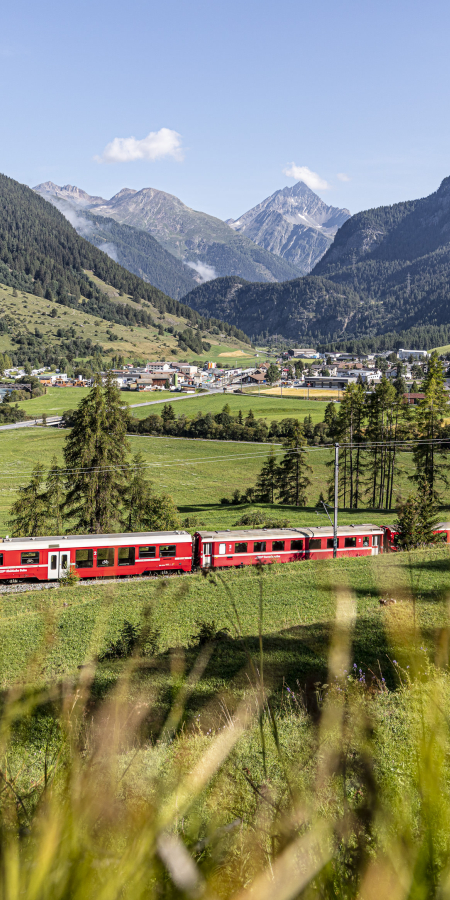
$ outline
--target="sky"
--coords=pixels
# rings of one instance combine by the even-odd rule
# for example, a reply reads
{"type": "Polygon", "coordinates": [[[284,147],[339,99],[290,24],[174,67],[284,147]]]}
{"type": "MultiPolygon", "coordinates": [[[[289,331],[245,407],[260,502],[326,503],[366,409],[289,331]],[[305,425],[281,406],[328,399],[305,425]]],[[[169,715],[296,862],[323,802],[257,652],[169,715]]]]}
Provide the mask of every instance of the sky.
{"type": "Polygon", "coordinates": [[[31,186],[49,180],[61,185],[74,184],[93,194],[109,198],[122,188],[153,187],[179,196],[188,206],[224,218],[236,218],[276,190],[304,179],[328,204],[356,211],[423,196],[433,192],[450,172],[450,121],[448,110],[450,4],[429,0],[428,4],[386,0],[321,0],[320,4],[302,0],[207,0],[128,0],[120,3],[116,0],[14,1],[0,12],[1,113],[0,172],[31,186]]]}

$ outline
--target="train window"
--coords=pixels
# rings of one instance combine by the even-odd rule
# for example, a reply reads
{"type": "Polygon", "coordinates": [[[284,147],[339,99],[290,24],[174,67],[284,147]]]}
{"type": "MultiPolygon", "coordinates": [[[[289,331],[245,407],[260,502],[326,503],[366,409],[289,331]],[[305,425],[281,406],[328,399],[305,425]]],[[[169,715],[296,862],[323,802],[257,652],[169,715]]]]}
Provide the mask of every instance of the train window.
{"type": "Polygon", "coordinates": [[[349,537],[345,537],[345,541],[344,545],[346,548],[355,547],[356,545],[356,536],[353,536],[349,537]]]}
{"type": "Polygon", "coordinates": [[[31,565],[39,563],[39,552],[35,551],[26,551],[21,553],[21,565],[31,565]]]}
{"type": "Polygon", "coordinates": [[[363,547],[369,547],[369,536],[363,536],[363,547]]]}
{"type": "Polygon", "coordinates": [[[119,547],[118,552],[118,565],[122,566],[135,565],[135,547],[119,547]]]}
{"type": "Polygon", "coordinates": [[[310,550],[321,549],[321,538],[317,538],[315,539],[313,538],[309,540],[309,548],[310,550]]]}
{"type": "Polygon", "coordinates": [[[172,557],[176,557],[176,545],[163,545],[165,546],[160,546],[160,557],[165,558],[172,557]]]}
{"type": "Polygon", "coordinates": [[[97,567],[107,567],[114,566],[114,548],[113,547],[109,548],[102,548],[98,549],[97,556],[97,567]]]}
{"type": "Polygon", "coordinates": [[[3,553],[0,553],[0,566],[3,566],[3,553]]]}
{"type": "Polygon", "coordinates": [[[51,561],[51,565],[50,566],[51,570],[56,570],[57,568],[57,555],[55,554],[51,554],[50,557],[51,561]]]}
{"type": "Polygon", "coordinates": [[[285,542],[283,541],[277,540],[279,541],[273,541],[272,544],[272,550],[275,551],[284,551],[285,546],[285,542]]]}
{"type": "Polygon", "coordinates": [[[219,554],[221,555],[225,555],[226,551],[226,544],[224,543],[220,543],[219,546],[219,554]]]}
{"type": "Polygon", "coordinates": [[[246,542],[242,542],[240,543],[236,543],[235,546],[235,553],[246,553],[247,551],[248,544],[246,542]]]}
{"type": "Polygon", "coordinates": [[[327,549],[333,549],[334,547],[334,538],[328,538],[327,541],[327,549]]]}
{"type": "Polygon", "coordinates": [[[75,562],[77,568],[88,568],[93,567],[93,549],[80,549],[76,551],[76,564],[75,562]]]}
{"type": "Polygon", "coordinates": [[[69,565],[69,555],[67,554],[63,554],[61,558],[61,568],[63,569],[67,569],[69,565]]]}
{"type": "Polygon", "coordinates": [[[257,553],[265,552],[266,550],[266,543],[265,541],[262,541],[258,542],[254,542],[254,552],[257,553]]]}
{"type": "Polygon", "coordinates": [[[140,546],[139,549],[139,559],[151,559],[156,557],[156,546],[140,546]]]}
{"type": "Polygon", "coordinates": [[[303,550],[303,540],[292,540],[290,546],[291,551],[299,551],[303,550]]]}

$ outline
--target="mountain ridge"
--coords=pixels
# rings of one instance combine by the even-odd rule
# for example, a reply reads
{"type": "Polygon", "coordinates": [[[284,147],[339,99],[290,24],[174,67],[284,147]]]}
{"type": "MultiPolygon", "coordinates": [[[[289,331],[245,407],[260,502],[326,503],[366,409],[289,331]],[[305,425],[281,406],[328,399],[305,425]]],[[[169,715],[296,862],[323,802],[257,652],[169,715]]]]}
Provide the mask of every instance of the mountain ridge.
{"type": "Polygon", "coordinates": [[[301,180],[293,186],[280,189],[235,220],[227,220],[228,224],[239,233],[244,233],[259,245],[288,260],[297,267],[302,274],[308,274],[329,247],[337,231],[350,216],[350,212],[346,209],[329,206],[301,180]]]}
{"type": "Polygon", "coordinates": [[[183,262],[200,270],[200,266],[208,267],[212,275],[240,275],[248,280],[265,281],[284,281],[298,276],[298,269],[287,261],[257,245],[244,235],[239,235],[223,221],[206,213],[193,210],[174,195],[152,188],[144,188],[138,191],[124,187],[109,200],[96,197],[86,201],[86,192],[71,185],[60,187],[51,182],[45,182],[32,188],[49,201],[52,197],[73,204],[74,208],[89,209],[93,214],[111,218],[118,222],[150,233],[166,250],[183,262]]]}

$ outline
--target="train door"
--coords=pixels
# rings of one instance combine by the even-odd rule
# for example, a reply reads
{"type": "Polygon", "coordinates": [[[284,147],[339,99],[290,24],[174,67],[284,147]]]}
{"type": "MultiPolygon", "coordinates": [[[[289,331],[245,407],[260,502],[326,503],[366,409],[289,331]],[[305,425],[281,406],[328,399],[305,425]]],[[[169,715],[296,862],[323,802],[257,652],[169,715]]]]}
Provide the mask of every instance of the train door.
{"type": "Polygon", "coordinates": [[[48,555],[48,580],[57,580],[66,574],[70,566],[70,556],[69,551],[51,550],[48,555]]]}
{"type": "Polygon", "coordinates": [[[381,536],[379,535],[373,535],[372,542],[372,554],[370,555],[377,555],[380,551],[381,536]]]}
{"type": "Polygon", "coordinates": [[[202,550],[202,568],[206,568],[211,566],[212,548],[212,543],[203,543],[202,550]]]}

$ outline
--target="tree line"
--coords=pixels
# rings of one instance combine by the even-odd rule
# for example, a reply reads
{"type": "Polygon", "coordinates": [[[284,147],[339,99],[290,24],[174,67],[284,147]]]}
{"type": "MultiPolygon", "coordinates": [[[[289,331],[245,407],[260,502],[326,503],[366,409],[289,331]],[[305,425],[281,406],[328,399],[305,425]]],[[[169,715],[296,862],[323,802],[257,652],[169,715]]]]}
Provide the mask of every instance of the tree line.
{"type": "Polygon", "coordinates": [[[9,527],[13,536],[36,536],[48,534],[62,534],[65,530],[71,533],[112,533],[118,531],[174,530],[181,526],[176,508],[169,494],[156,492],[146,472],[145,458],[139,452],[130,459],[130,448],[126,438],[127,416],[123,409],[119,389],[110,373],[103,386],[101,377],[97,377],[89,394],[83,399],[74,415],[73,426],[65,441],[63,467],[53,458],[48,469],[41,463],[34,467],[30,481],[20,488],[10,511],[9,527]]]}

